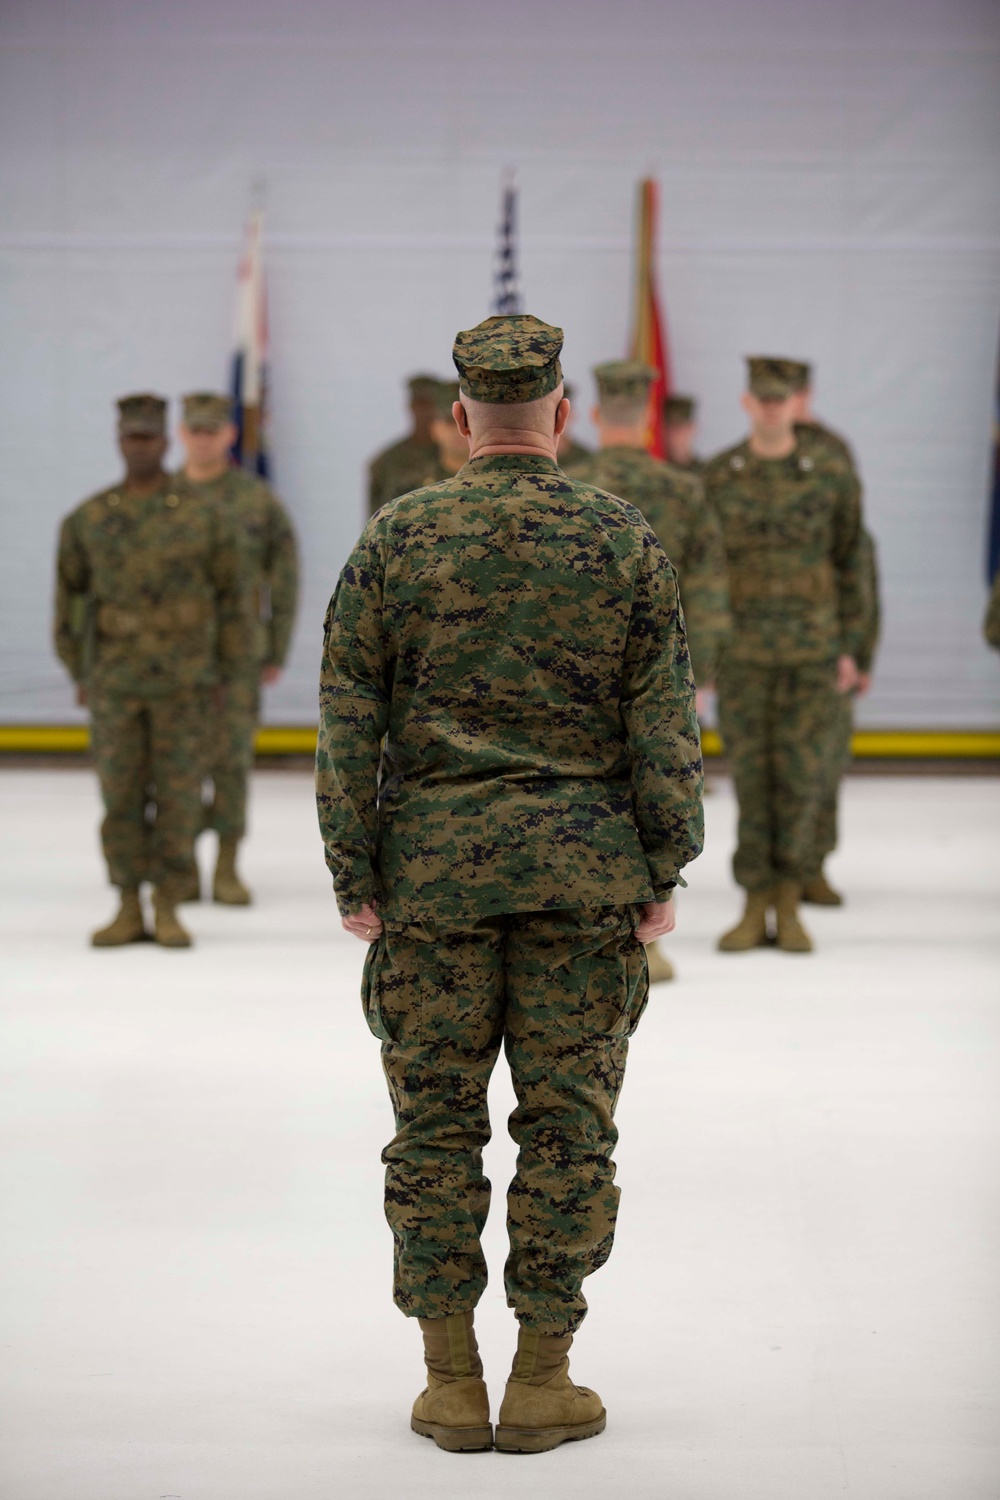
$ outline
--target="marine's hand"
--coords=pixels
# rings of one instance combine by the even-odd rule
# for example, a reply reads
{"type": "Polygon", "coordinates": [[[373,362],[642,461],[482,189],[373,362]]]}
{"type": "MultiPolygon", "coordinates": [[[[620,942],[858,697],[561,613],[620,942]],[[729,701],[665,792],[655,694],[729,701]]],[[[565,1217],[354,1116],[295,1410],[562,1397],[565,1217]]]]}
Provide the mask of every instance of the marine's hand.
{"type": "Polygon", "coordinates": [[[282,669],[278,665],[273,664],[263,666],[261,673],[261,682],[265,685],[272,685],[278,681],[281,675],[282,669]]]}
{"type": "Polygon", "coordinates": [[[76,688],[75,697],[76,702],[79,706],[86,707],[88,703],[88,691],[85,685],[79,683],[76,688]]]}
{"type": "Polygon", "coordinates": [[[861,697],[868,693],[871,687],[872,681],[872,674],[869,672],[860,672],[856,689],[856,696],[861,697]]]}
{"type": "Polygon", "coordinates": [[[837,690],[841,695],[851,692],[858,687],[860,676],[855,659],[848,655],[840,655],[837,661],[837,690]]]}
{"type": "Polygon", "coordinates": [[[635,936],[644,945],[674,930],[676,919],[675,907],[672,898],[667,901],[662,903],[650,902],[643,905],[643,916],[636,928],[635,936]]]}
{"type": "Polygon", "coordinates": [[[370,943],[377,941],[383,930],[382,923],[373,906],[365,903],[358,912],[342,916],[342,925],[344,929],[361,940],[370,943]]]}

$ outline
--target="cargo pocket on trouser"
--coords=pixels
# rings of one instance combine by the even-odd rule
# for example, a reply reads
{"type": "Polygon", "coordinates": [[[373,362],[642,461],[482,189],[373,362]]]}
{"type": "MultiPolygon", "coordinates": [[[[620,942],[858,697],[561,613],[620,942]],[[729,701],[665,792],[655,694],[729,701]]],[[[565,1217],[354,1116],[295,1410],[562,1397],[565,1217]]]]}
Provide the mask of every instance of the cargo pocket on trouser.
{"type": "Polygon", "coordinates": [[[647,961],[644,947],[635,936],[635,930],[641,915],[636,907],[620,908],[617,928],[610,933],[604,945],[592,955],[587,985],[586,1010],[602,1034],[625,1041],[634,1034],[647,1004],[649,990],[647,961]]]}
{"type": "Polygon", "coordinates": [[[387,935],[385,928],[376,943],[371,944],[364,965],[361,988],[363,1012],[368,1026],[373,1035],[384,1043],[393,1040],[385,1024],[381,1002],[382,993],[381,973],[386,954],[387,935]]]}

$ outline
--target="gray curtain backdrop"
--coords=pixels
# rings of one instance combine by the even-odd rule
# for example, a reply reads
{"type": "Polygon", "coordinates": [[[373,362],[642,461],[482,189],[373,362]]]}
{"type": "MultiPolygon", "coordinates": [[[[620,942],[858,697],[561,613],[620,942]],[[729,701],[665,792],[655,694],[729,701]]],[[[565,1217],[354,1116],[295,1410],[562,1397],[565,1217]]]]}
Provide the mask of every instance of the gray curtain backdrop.
{"type": "Polygon", "coordinates": [[[306,579],[290,671],[266,703],[270,722],[312,722],[324,607],[362,522],[365,461],[404,428],[402,379],[415,368],[448,372],[451,336],[488,313],[500,169],[516,164],[521,190],[523,277],[529,310],[566,328],[565,370],[578,385],[587,438],[591,364],[624,352],[630,301],[630,235],[636,178],[652,172],[662,184],[660,277],[678,386],[701,397],[705,453],[740,438],[741,355],[771,351],[816,360],[820,413],[856,445],[884,571],[885,625],[876,686],[861,715],[870,726],[987,727],[1000,725],[1000,660],[983,645],[984,545],[1000,297],[1000,7],[985,0],[553,0],[310,3],[306,0],[171,0],[7,0],[0,10],[0,245],[2,382],[0,720],[72,722],[81,717],[49,643],[54,544],[59,518],[85,495],[117,478],[112,401],[122,392],[150,388],[171,396],[227,380],[236,264],[253,180],[266,181],[275,483],[299,526],[306,579]]]}

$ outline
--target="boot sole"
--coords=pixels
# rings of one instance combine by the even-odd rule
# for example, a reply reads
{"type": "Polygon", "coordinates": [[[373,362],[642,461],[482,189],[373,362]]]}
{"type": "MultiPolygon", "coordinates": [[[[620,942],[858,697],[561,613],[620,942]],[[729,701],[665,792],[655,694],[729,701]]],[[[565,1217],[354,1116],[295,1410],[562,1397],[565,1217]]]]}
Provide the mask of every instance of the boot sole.
{"type": "Polygon", "coordinates": [[[213,892],[213,902],[217,904],[221,904],[229,906],[249,906],[252,902],[252,897],[248,895],[246,897],[232,898],[217,894],[213,892]]]}
{"type": "Polygon", "coordinates": [[[435,1423],[428,1423],[414,1417],[411,1420],[411,1430],[417,1434],[431,1439],[443,1450],[451,1452],[464,1452],[485,1451],[494,1447],[493,1430],[490,1424],[468,1427],[451,1427],[435,1423]]]}
{"type": "Polygon", "coordinates": [[[551,1450],[567,1441],[583,1440],[600,1434],[606,1429],[606,1412],[602,1411],[601,1416],[588,1423],[571,1426],[559,1426],[546,1428],[530,1429],[498,1425],[496,1429],[495,1446],[497,1451],[512,1453],[537,1453],[551,1450]]]}

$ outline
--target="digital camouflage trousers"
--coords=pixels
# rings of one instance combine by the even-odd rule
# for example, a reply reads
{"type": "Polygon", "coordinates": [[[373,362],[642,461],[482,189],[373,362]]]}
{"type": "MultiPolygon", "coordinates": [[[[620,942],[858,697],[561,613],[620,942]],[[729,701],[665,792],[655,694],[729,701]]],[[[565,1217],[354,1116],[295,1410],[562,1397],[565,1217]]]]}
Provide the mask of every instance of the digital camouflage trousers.
{"type": "Polygon", "coordinates": [[[634,908],[593,907],[472,919],[459,930],[424,924],[388,924],[364,967],[363,1002],[369,1027],[382,1043],[382,1060],[395,1113],[397,1133],[384,1152],[386,1216],[394,1237],[394,1299],[405,1315],[438,1318],[474,1308],[486,1287],[487,1269],[480,1241],[491,1198],[481,1156],[491,1134],[487,1102],[488,1081],[503,1044],[518,1103],[507,1124],[519,1151],[507,1198],[509,1249],[505,1270],[506,1297],[520,1322],[547,1335],[574,1331],[587,1313],[582,1280],[603,1265],[611,1251],[619,1196],[614,1180],[615,1108],[623,1080],[628,1043],[646,1004],[648,983],[644,950],[636,938],[634,908]]]}
{"type": "Polygon", "coordinates": [[[814,865],[820,808],[829,787],[831,747],[839,701],[834,665],[766,666],[737,661],[724,664],[718,683],[720,729],[739,803],[738,842],[732,866],[737,883],[749,890],[766,890],[780,880],[805,881],[814,865]]]}
{"type": "Polygon", "coordinates": [[[134,696],[92,691],[90,701],[92,718],[91,743],[105,810],[101,833],[111,883],[123,889],[137,889],[143,880],[151,878],[156,885],[183,881],[191,867],[195,839],[202,822],[202,785],[205,763],[205,727],[211,700],[211,688],[188,688],[160,696],[134,696]]]}
{"type": "Polygon", "coordinates": [[[223,837],[243,838],[246,830],[246,811],[249,774],[253,767],[255,734],[259,713],[259,669],[255,667],[251,675],[242,675],[227,683],[221,695],[221,707],[213,713],[210,726],[209,769],[214,789],[212,800],[205,812],[205,826],[214,829],[223,837]]]}

